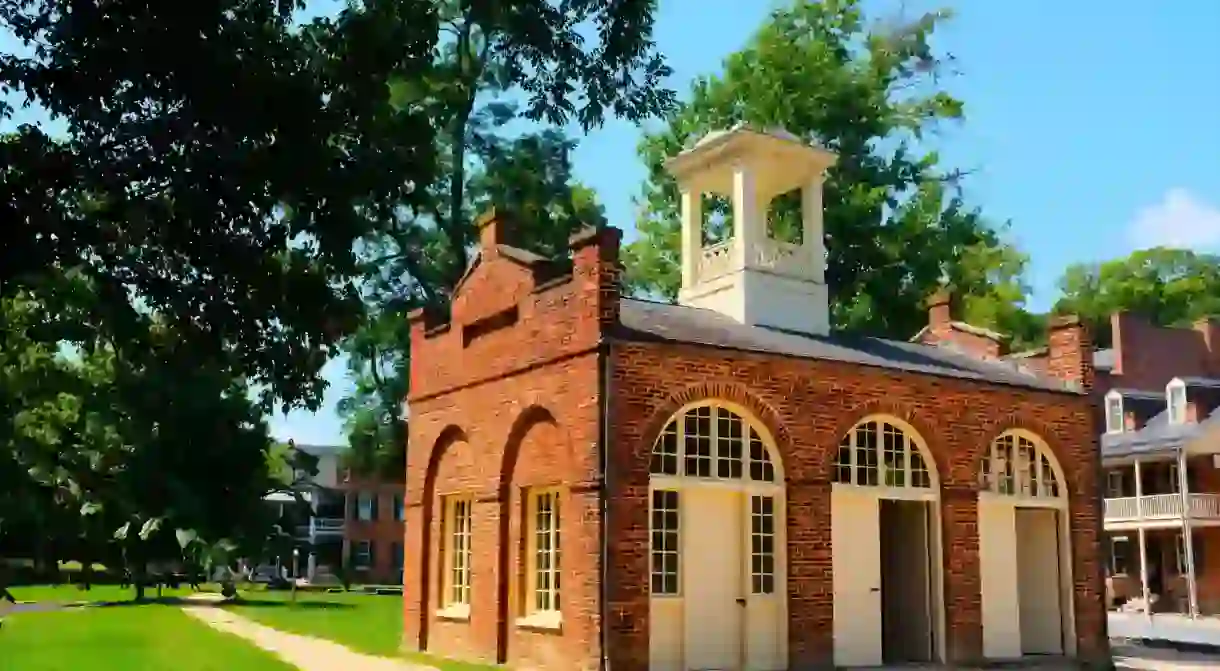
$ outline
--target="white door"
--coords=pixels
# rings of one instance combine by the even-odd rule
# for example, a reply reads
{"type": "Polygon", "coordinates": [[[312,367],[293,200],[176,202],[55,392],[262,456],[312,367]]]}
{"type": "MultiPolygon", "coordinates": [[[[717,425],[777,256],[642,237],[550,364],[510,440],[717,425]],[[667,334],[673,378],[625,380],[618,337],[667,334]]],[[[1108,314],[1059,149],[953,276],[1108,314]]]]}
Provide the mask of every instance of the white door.
{"type": "Polygon", "coordinates": [[[1010,501],[981,494],[979,499],[978,518],[983,646],[984,656],[989,659],[1008,659],[1021,657],[1021,623],[1018,602],[1018,569],[1014,559],[1017,555],[1017,540],[1014,514],[1015,508],[1010,501]]]}
{"type": "Polygon", "coordinates": [[[686,668],[695,671],[729,670],[739,668],[742,662],[742,626],[745,597],[743,586],[743,532],[741,524],[743,509],[741,493],[711,488],[694,487],[683,491],[685,537],[682,560],[685,564],[685,648],[686,668]]]}
{"type": "Polygon", "coordinates": [[[1026,654],[1062,654],[1063,648],[1058,517],[1055,509],[1017,508],[1016,513],[1016,533],[1021,641],[1022,652],[1026,654]]]}
{"type": "Polygon", "coordinates": [[[747,604],[745,614],[746,640],[746,671],[776,671],[788,668],[785,652],[788,633],[787,622],[784,612],[784,600],[787,594],[783,578],[781,559],[786,555],[779,526],[783,518],[779,507],[783,504],[777,496],[753,495],[746,498],[749,513],[745,527],[746,539],[747,604]]]}
{"type": "Polygon", "coordinates": [[[832,555],[834,600],[833,615],[835,665],[840,666],[876,666],[882,664],[881,583],[879,500],[870,494],[836,488],[832,493],[832,555]]]}

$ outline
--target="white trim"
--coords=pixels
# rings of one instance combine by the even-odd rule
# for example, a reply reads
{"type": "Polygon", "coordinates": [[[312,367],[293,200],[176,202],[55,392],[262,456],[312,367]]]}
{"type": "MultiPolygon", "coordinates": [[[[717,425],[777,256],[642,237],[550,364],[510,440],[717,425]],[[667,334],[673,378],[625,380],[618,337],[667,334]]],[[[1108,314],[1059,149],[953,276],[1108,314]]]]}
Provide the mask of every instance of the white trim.
{"type": "Polygon", "coordinates": [[[1182,424],[1186,422],[1186,409],[1187,404],[1186,389],[1184,381],[1179,378],[1175,378],[1166,385],[1166,405],[1168,413],[1168,419],[1171,424],[1182,424]],[[1175,406],[1175,400],[1180,401],[1180,404],[1175,406]]]}
{"type": "Polygon", "coordinates": [[[874,414],[860,418],[835,446],[832,480],[837,479],[839,469],[845,466],[851,469],[852,483],[838,482],[834,484],[856,487],[887,490],[892,493],[882,495],[882,498],[899,498],[917,500],[938,500],[940,481],[935,461],[922,435],[906,421],[889,414],[874,414]],[[903,484],[899,486],[883,485],[885,473],[883,435],[886,425],[899,430],[904,438],[903,484]],[[860,429],[867,424],[873,424],[878,428],[875,450],[877,461],[877,485],[859,485],[855,483],[859,466],[856,462],[857,455],[866,450],[857,443],[860,429]],[[912,467],[912,454],[917,454],[922,461],[923,471],[928,475],[929,487],[920,487],[912,484],[913,476],[917,471],[912,467]],[[850,464],[844,465],[839,462],[839,454],[844,448],[851,451],[850,464]],[[922,494],[931,492],[935,495],[930,499],[925,496],[897,493],[908,491],[922,494]]]}
{"type": "Polygon", "coordinates": [[[1125,432],[1125,418],[1122,395],[1115,391],[1112,391],[1105,395],[1105,414],[1106,432],[1112,434],[1125,432]],[[1116,418],[1112,407],[1117,404],[1117,424],[1114,423],[1116,418]]]}
{"type": "Polygon", "coordinates": [[[981,493],[991,493],[1019,500],[1021,505],[1041,507],[1059,507],[1046,502],[1058,499],[1067,500],[1067,481],[1063,470],[1057,458],[1041,436],[1023,429],[1010,429],[996,436],[989,444],[987,458],[981,465],[979,473],[982,489],[981,493]],[[1037,463],[1037,486],[1045,491],[1046,484],[1043,468],[1043,459],[1050,467],[1056,493],[1044,495],[1036,494],[1032,496],[1022,493],[1028,487],[1032,487],[1034,483],[1029,480],[1028,464],[1019,463],[1022,439],[1032,445],[1035,459],[1037,463]],[[1013,446],[1012,492],[1001,492],[1001,480],[996,470],[1001,462],[997,449],[1000,441],[1009,436],[1014,437],[1013,446]]]}
{"type": "Polygon", "coordinates": [[[551,487],[528,490],[527,520],[524,528],[528,534],[526,546],[527,556],[526,563],[524,617],[517,622],[522,626],[550,628],[548,623],[554,622],[554,628],[558,628],[562,615],[563,568],[562,561],[562,517],[566,505],[560,489],[551,487]],[[539,531],[538,524],[539,502],[545,498],[550,502],[550,527],[544,533],[548,540],[549,570],[549,585],[545,588],[540,588],[537,581],[539,573],[537,564],[539,531]],[[549,606],[545,608],[538,607],[537,600],[540,590],[548,595],[549,606]],[[560,585],[556,588],[555,580],[560,580],[560,585]],[[556,601],[560,603],[560,608],[555,608],[556,601]]]}

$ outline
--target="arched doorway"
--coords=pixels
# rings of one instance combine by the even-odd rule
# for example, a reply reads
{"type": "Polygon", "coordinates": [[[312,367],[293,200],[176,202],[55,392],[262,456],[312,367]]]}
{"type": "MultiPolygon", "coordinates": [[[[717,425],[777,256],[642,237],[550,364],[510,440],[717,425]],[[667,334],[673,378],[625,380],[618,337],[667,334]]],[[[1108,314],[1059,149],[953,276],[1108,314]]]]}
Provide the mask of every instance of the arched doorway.
{"type": "Polygon", "coordinates": [[[983,454],[980,472],[979,535],[984,655],[995,660],[1033,654],[1057,655],[1074,651],[1072,631],[1071,584],[1068,505],[1061,466],[1042,439],[1029,431],[1010,430],[995,438],[983,454]]]}
{"type": "Polygon", "coordinates": [[[749,671],[774,671],[787,668],[786,568],[785,511],[782,465],[770,432],[741,406],[714,400],[687,405],[672,416],[653,445],[650,471],[650,669],[745,669],[749,671]]]}
{"type": "Polygon", "coordinates": [[[841,440],[835,461],[832,490],[832,530],[835,662],[839,666],[875,666],[892,663],[936,661],[943,647],[943,602],[938,473],[922,437],[907,423],[890,416],[872,416],[857,423],[841,440]]]}

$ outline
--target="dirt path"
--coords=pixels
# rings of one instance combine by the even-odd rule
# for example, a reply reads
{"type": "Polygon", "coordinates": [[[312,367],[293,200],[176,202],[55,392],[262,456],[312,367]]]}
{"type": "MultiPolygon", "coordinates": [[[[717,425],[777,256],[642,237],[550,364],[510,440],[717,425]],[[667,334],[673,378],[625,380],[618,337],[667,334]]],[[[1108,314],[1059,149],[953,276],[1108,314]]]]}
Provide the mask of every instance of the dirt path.
{"type": "Polygon", "coordinates": [[[185,605],[183,611],[218,630],[236,635],[292,664],[302,671],[332,671],[339,669],[346,671],[437,671],[432,667],[358,653],[336,643],[312,637],[283,632],[260,624],[222,608],[202,603],[196,605],[185,605]]]}

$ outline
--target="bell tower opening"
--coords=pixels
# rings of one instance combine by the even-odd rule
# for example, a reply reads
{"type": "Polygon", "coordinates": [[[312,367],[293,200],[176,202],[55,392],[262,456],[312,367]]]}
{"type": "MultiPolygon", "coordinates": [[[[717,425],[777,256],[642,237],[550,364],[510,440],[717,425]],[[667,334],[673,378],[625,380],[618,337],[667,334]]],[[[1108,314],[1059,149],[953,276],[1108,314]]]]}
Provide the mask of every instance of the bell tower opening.
{"type": "Polygon", "coordinates": [[[822,186],[826,171],[838,158],[830,151],[811,145],[783,130],[763,132],[742,124],[730,129],[710,133],[666,163],[667,170],[676,178],[681,194],[682,230],[682,281],[679,303],[714,310],[747,324],[818,335],[829,333],[829,302],[825,279],[826,256],[823,233],[822,186]],[[728,200],[726,237],[705,244],[703,208],[708,195],[728,200]]]}

